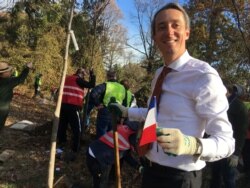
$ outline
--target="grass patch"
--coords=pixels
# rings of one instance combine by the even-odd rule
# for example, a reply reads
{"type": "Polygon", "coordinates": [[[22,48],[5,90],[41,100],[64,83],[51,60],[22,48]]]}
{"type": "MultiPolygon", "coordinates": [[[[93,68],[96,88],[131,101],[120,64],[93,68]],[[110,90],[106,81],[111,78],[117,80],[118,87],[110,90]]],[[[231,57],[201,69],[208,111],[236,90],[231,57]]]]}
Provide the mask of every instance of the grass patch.
{"type": "Polygon", "coordinates": [[[250,109],[250,102],[244,102],[245,106],[246,104],[247,109],[250,109]]]}

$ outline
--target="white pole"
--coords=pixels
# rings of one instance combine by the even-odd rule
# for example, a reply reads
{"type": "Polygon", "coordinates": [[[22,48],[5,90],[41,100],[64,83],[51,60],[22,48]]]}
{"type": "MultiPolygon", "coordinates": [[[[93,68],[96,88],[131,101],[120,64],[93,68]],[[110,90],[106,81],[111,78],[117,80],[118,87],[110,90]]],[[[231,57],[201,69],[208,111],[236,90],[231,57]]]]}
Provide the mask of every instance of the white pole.
{"type": "Polygon", "coordinates": [[[73,0],[71,1],[72,5],[71,6],[70,17],[68,25],[67,37],[66,46],[65,52],[64,63],[63,75],[62,75],[60,87],[59,94],[56,107],[54,121],[53,119],[53,124],[51,138],[51,144],[50,157],[48,173],[48,178],[47,187],[49,188],[53,188],[54,174],[55,161],[56,147],[57,132],[58,128],[59,120],[61,105],[62,98],[63,88],[65,81],[66,74],[67,70],[68,62],[68,53],[70,41],[70,32],[72,23],[75,0],[73,0]]]}
{"type": "Polygon", "coordinates": [[[80,50],[79,49],[77,42],[75,37],[74,32],[73,30],[70,30],[70,35],[71,37],[76,51],[80,50]]]}

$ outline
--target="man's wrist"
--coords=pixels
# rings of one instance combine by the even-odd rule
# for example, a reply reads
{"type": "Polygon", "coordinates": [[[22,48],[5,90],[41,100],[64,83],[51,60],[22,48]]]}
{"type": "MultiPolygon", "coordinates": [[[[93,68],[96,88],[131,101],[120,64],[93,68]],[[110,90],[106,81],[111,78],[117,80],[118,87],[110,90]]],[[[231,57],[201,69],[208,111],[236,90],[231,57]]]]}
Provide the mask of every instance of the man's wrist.
{"type": "Polygon", "coordinates": [[[202,152],[202,145],[201,141],[197,138],[195,138],[196,140],[196,148],[195,155],[200,155],[202,152]]]}

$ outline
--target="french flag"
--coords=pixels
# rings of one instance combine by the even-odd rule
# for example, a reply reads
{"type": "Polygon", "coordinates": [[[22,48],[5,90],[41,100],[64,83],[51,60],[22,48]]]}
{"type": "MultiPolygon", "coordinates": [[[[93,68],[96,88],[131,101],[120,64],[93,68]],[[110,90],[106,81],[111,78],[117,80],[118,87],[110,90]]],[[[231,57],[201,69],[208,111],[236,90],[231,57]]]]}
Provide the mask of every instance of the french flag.
{"type": "Polygon", "coordinates": [[[139,147],[140,147],[153,142],[157,140],[156,131],[157,124],[156,117],[157,110],[156,107],[156,97],[154,96],[151,101],[149,107],[147,115],[143,128],[140,139],[139,140],[139,147]]]}

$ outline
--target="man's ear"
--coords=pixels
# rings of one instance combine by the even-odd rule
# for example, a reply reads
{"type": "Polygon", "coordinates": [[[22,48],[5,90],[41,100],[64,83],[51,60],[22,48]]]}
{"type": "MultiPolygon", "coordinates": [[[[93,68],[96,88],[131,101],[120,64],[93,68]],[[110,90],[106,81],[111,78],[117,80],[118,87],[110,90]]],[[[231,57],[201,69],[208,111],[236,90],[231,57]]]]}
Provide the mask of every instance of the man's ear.
{"type": "Polygon", "coordinates": [[[156,36],[152,36],[153,42],[152,40],[152,45],[156,46],[157,47],[155,40],[156,42],[155,37],[156,36]]]}
{"type": "Polygon", "coordinates": [[[190,36],[190,29],[186,29],[185,33],[186,37],[185,39],[188,40],[190,36]]]}

